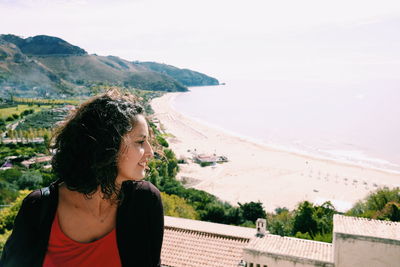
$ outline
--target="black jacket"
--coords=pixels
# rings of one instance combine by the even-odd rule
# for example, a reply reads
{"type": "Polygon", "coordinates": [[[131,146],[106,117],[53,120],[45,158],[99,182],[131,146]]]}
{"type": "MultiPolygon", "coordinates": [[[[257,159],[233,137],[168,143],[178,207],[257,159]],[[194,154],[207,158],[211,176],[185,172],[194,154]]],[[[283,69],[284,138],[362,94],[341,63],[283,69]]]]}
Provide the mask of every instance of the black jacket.
{"type": "MultiPolygon", "coordinates": [[[[122,188],[124,195],[124,199],[117,210],[116,229],[117,243],[122,266],[155,267],[160,265],[160,258],[163,235],[164,224],[163,209],[159,191],[155,186],[146,181],[134,182],[136,181],[127,181],[122,184],[122,188]]],[[[14,223],[13,231],[6,243],[3,252],[0,262],[0,267],[22,267],[27,266],[31,267],[42,266],[46,252],[52,224],[58,205],[58,181],[48,187],[43,189],[33,191],[24,200],[14,223]]]]}

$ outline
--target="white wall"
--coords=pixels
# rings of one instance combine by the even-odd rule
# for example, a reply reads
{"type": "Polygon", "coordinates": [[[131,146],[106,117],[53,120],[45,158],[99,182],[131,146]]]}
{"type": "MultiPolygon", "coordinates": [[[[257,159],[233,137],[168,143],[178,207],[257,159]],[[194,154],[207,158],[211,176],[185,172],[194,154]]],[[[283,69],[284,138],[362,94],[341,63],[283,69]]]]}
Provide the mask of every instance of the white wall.
{"type": "Polygon", "coordinates": [[[334,257],[335,267],[349,267],[353,266],[374,267],[400,267],[400,242],[385,240],[374,238],[361,237],[335,233],[334,242],[334,257]]]}
{"type": "Polygon", "coordinates": [[[245,250],[243,256],[244,259],[247,263],[247,267],[250,267],[250,263],[253,263],[253,267],[258,267],[257,264],[260,264],[260,267],[264,267],[264,265],[268,267],[316,267],[314,266],[323,267],[333,267],[333,265],[328,263],[324,265],[319,262],[314,262],[309,260],[305,260],[293,258],[288,256],[273,255],[264,253],[257,253],[245,250]]]}

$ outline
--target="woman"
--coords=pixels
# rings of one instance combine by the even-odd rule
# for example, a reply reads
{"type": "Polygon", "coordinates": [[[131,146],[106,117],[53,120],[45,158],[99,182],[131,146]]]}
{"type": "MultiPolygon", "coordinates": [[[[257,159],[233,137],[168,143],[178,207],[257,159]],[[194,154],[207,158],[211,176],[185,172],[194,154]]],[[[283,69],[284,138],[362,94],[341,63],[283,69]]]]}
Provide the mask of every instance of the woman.
{"type": "Polygon", "coordinates": [[[59,179],[47,188],[35,191],[26,197],[15,220],[13,232],[5,245],[0,263],[1,266],[133,266],[145,267],[160,266],[160,256],[163,234],[163,210],[159,191],[150,183],[142,180],[145,176],[146,163],[154,155],[150,143],[148,126],[141,106],[135,103],[131,96],[123,95],[116,91],[112,91],[85,102],[74,114],[56,133],[54,146],[55,154],[52,161],[53,171],[59,179]]]}

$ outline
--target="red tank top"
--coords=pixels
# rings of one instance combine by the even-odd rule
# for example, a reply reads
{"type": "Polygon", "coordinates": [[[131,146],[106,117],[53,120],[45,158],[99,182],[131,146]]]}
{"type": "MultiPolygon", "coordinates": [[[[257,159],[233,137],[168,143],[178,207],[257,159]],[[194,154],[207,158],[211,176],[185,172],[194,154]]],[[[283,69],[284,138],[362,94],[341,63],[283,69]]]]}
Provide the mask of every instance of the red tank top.
{"type": "Polygon", "coordinates": [[[76,267],[83,266],[121,266],[119,254],[116,239],[116,233],[115,228],[105,236],[98,240],[88,243],[81,243],[73,240],[63,233],[59,225],[57,212],[53,221],[48,246],[43,265],[45,267],[55,267],[72,266],[76,267]]]}

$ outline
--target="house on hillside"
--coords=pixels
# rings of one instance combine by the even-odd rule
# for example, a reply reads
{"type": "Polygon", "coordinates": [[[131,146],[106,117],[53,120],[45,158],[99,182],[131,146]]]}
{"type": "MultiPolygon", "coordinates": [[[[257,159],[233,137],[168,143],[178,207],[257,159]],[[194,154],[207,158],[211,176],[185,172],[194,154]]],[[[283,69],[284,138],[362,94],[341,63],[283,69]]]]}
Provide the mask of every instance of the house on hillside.
{"type": "Polygon", "coordinates": [[[193,160],[197,163],[201,164],[202,163],[209,163],[214,164],[228,161],[227,157],[223,156],[218,156],[215,154],[211,155],[205,154],[199,154],[193,153],[193,160]]]}
{"type": "Polygon", "coordinates": [[[21,164],[27,168],[29,168],[32,164],[39,163],[50,163],[52,159],[52,156],[42,156],[38,157],[34,157],[32,158],[21,162],[21,164]]]}
{"type": "Polygon", "coordinates": [[[15,156],[9,156],[4,158],[5,162],[3,164],[0,168],[0,170],[6,170],[12,168],[15,162],[19,157],[15,156]]]}

